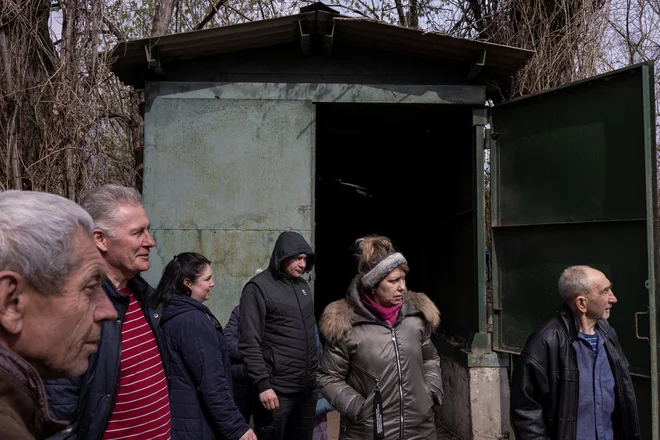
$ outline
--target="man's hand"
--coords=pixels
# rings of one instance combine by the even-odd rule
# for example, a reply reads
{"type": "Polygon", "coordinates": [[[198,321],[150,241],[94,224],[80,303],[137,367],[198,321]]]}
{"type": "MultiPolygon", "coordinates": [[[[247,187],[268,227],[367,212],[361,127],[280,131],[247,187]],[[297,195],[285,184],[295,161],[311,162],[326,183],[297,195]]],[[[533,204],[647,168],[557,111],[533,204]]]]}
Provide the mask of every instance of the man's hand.
{"type": "Polygon", "coordinates": [[[268,410],[273,412],[279,410],[279,401],[276,394],[273,389],[269,389],[259,394],[260,401],[264,407],[268,410]]]}
{"type": "Polygon", "coordinates": [[[255,434],[252,429],[250,429],[238,440],[257,440],[257,438],[255,434]]]}

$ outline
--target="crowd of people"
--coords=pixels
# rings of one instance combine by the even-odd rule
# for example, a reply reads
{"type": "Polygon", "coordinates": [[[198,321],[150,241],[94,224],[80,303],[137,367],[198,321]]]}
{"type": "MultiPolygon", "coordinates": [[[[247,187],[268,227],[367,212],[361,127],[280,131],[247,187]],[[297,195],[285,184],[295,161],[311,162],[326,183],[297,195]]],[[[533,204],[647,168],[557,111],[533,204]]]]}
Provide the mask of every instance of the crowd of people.
{"type": "MultiPolygon", "coordinates": [[[[204,304],[214,292],[212,262],[205,256],[185,249],[168,262],[155,289],[139,275],[150,268],[150,251],[155,245],[140,194],[132,188],[106,184],[91,191],[79,205],[53,194],[25,191],[0,191],[0,439],[120,439],[327,440],[325,414],[334,409],[340,414],[340,439],[426,440],[436,438],[435,409],[444,399],[440,359],[431,337],[440,323],[440,312],[428,295],[407,289],[408,261],[386,236],[369,235],[356,240],[357,270],[344,298],[328,305],[316,323],[312,291],[304,276],[316,265],[316,254],[301,234],[283,231],[275,243],[268,267],[249,278],[225,327],[204,304]]],[[[639,439],[639,423],[629,367],[615,333],[606,320],[617,299],[605,274],[588,266],[567,267],[558,280],[563,303],[556,317],[530,337],[514,369],[511,387],[511,423],[517,439],[639,439]]]]}

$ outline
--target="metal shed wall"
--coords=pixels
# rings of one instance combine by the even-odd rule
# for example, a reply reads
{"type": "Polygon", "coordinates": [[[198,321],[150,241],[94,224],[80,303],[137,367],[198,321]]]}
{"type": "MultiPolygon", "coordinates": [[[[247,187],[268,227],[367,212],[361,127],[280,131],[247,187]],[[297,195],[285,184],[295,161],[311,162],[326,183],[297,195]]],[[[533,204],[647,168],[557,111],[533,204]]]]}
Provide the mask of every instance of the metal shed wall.
{"type": "Polygon", "coordinates": [[[219,84],[183,83],[148,83],[146,88],[144,174],[143,197],[157,245],[152,258],[152,267],[144,276],[152,285],[157,283],[163,268],[175,254],[186,251],[200,252],[211,260],[217,286],[208,305],[223,324],[237,303],[244,284],[254,274],[255,268],[266,268],[276,238],[283,229],[301,232],[313,245],[314,197],[315,102],[481,105],[485,98],[485,88],[476,86],[417,86],[337,84],[261,84],[253,83],[219,84]]]}

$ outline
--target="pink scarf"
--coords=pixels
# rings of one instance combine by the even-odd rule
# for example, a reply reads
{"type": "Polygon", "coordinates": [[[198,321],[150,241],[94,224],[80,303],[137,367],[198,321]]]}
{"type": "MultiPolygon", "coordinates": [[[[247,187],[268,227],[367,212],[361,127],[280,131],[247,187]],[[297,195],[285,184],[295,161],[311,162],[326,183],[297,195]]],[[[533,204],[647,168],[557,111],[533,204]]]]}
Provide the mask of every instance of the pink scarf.
{"type": "Polygon", "coordinates": [[[366,308],[372,312],[377,317],[381,319],[390,327],[395,323],[400,309],[403,303],[403,301],[397,305],[392,306],[388,307],[377,304],[369,295],[364,289],[361,289],[360,296],[362,301],[366,308]]]}

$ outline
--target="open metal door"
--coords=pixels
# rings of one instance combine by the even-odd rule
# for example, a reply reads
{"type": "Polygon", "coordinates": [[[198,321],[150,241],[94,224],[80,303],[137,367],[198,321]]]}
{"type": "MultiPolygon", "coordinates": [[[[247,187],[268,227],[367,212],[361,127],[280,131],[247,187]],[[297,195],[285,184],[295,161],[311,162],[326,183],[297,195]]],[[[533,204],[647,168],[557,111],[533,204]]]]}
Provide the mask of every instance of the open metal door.
{"type": "Polygon", "coordinates": [[[643,439],[658,439],[657,328],[656,313],[657,285],[657,192],[653,79],[653,65],[642,64],[499,105],[492,109],[492,194],[494,349],[519,354],[529,335],[554,315],[561,300],[557,292],[557,280],[562,270],[570,265],[585,264],[603,271],[614,284],[613,290],[619,301],[614,307],[609,320],[617,332],[624,351],[630,362],[637,395],[643,439]]]}

